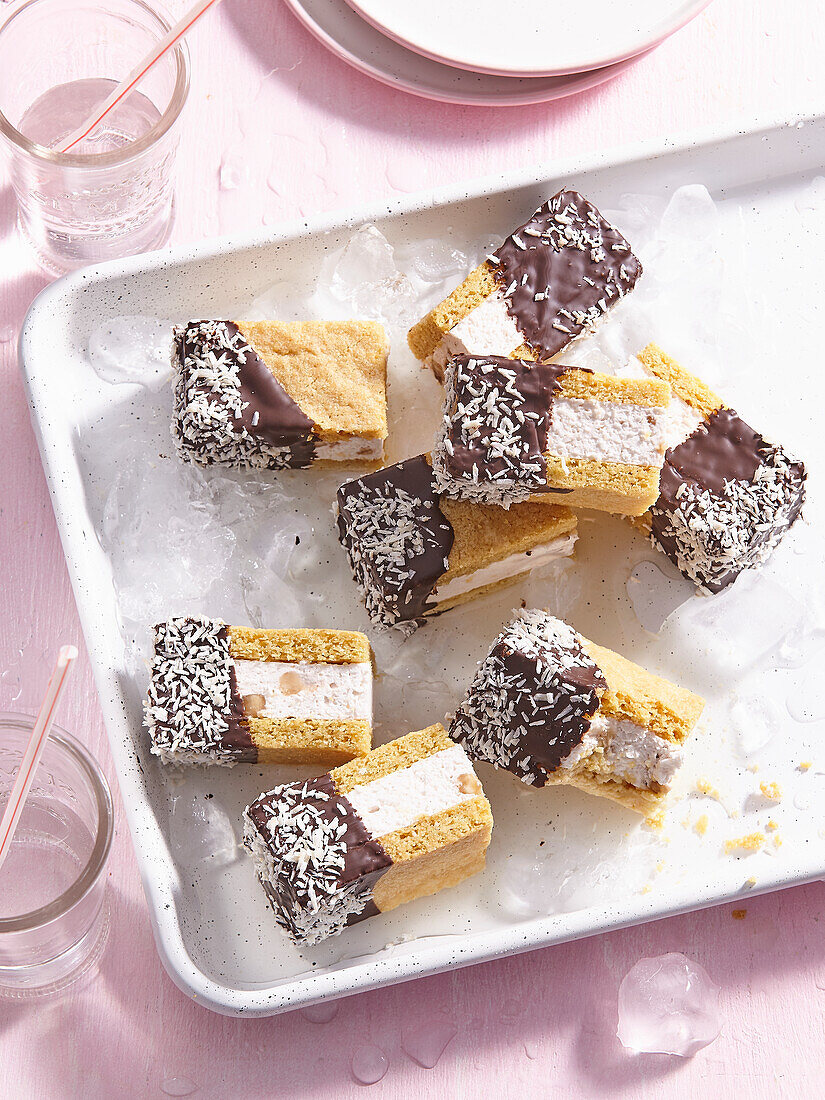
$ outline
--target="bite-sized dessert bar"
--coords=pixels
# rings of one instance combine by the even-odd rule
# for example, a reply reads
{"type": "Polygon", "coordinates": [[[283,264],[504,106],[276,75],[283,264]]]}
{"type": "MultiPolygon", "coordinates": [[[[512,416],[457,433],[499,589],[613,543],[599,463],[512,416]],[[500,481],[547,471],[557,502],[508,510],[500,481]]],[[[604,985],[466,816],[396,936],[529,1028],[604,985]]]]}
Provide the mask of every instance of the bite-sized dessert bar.
{"type": "Polygon", "coordinates": [[[388,342],[383,326],[371,321],[319,322],[243,322],[208,320],[190,322],[174,330],[172,362],[175,371],[173,432],[180,457],[201,466],[220,465],[238,469],[261,468],[277,470],[343,462],[379,462],[387,432],[386,405],[386,370],[388,342]]]}
{"type": "Polygon", "coordinates": [[[547,201],[453,292],[408,332],[410,350],[440,379],[450,357],[456,354],[492,355],[527,359],[552,358],[576,337],[590,330],[634,286],[643,269],[622,234],[604,219],[596,207],[575,191],[563,190],[547,201]]]}
{"type": "Polygon", "coordinates": [[[426,616],[443,611],[512,580],[539,565],[572,554],[576,537],[576,514],[564,507],[526,502],[509,508],[448,499],[437,491],[428,455],[417,456],[341,485],[336,501],[339,536],[372,621],[413,630],[426,616]]]}
{"type": "Polygon", "coordinates": [[[553,363],[500,357],[457,355],[447,362],[444,413],[432,454],[436,488],[447,496],[505,506],[524,500],[547,500],[547,494],[560,493],[567,505],[635,515],[643,514],[658,498],[660,472],[666,446],[663,428],[670,399],[670,385],[657,379],[620,378],[553,363]]]}
{"type": "Polygon", "coordinates": [[[450,726],[450,734],[474,759],[487,761],[518,776],[523,782],[538,787],[561,782],[610,798],[646,816],[659,807],[682,760],[682,746],[702,713],[703,699],[651,673],[611,651],[588,641],[566,624],[540,609],[523,610],[493,642],[450,726]]]}
{"type": "Polygon", "coordinates": [[[262,795],[245,810],[244,840],[280,927],[296,944],[315,944],[358,921],[458,883],[483,868],[493,822],[490,807],[465,751],[449,739],[441,724],[410,733],[318,778],[289,783],[262,795]]]}
{"type": "Polygon", "coordinates": [[[715,594],[734,581],[741,572],[764,563],[800,514],[805,498],[806,470],[804,464],[754,430],[705,385],[652,343],[642,351],[627,373],[642,373],[665,381],[673,388],[668,439],[659,497],[641,523],[655,545],[703,592],[715,594]]]}
{"type": "Polygon", "coordinates": [[[164,763],[233,765],[237,763],[335,765],[366,754],[371,750],[373,665],[369,642],[362,633],[322,629],[254,629],[226,625],[218,619],[180,617],[156,625],[150,685],[145,710],[152,750],[164,763]]]}

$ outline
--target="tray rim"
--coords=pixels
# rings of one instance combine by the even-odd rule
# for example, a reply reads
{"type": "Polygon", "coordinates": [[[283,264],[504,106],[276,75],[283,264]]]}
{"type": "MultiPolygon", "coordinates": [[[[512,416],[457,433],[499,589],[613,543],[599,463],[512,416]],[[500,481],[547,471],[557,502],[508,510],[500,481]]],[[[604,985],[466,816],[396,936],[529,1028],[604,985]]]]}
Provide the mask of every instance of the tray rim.
{"type": "MultiPolygon", "coordinates": [[[[470,934],[461,943],[423,942],[419,948],[397,957],[378,952],[339,969],[302,975],[270,985],[231,987],[207,976],[189,957],[177,920],[163,920],[163,913],[174,912],[174,882],[161,882],[152,874],[139,778],[140,766],[134,751],[118,733],[122,717],[114,673],[107,661],[108,646],[102,640],[111,625],[84,593],[91,570],[83,552],[84,528],[69,512],[65,474],[77,461],[66,439],[49,432],[50,404],[45,380],[49,371],[37,372],[41,322],[54,316],[59,302],[67,303],[88,284],[217,259],[229,253],[251,252],[288,240],[342,230],[367,222],[405,215],[569,177],[702,150],[743,139],[767,139],[774,132],[795,126],[815,126],[825,133],[825,110],[801,115],[751,119],[745,126],[707,126],[680,138],[649,139],[626,146],[512,172],[490,175],[462,184],[452,184],[368,206],[285,222],[278,230],[215,239],[92,266],[65,276],[40,292],[27,312],[19,340],[20,363],[33,425],[97,689],[159,955],[169,975],[181,991],[205,1007],[226,1016],[264,1016],[457,967],[487,961],[723,903],[743,894],[723,888],[697,893],[695,887],[673,890],[668,904],[636,896],[631,905],[595,907],[562,915],[564,930],[557,915],[470,934]]],[[[746,892],[749,897],[825,878],[825,862],[821,868],[801,867],[762,879],[746,892]]]]}

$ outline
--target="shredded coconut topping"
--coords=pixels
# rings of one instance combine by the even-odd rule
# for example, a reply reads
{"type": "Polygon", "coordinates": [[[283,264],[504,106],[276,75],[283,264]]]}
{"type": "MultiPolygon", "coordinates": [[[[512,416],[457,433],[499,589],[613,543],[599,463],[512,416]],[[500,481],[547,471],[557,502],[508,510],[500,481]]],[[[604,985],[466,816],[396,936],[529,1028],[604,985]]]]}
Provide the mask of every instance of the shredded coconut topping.
{"type": "Polygon", "coordinates": [[[249,403],[243,400],[239,376],[241,365],[257,354],[234,324],[211,320],[190,323],[175,329],[172,350],[172,364],[176,375],[172,432],[180,458],[202,466],[223,465],[238,469],[261,468],[279,470],[308,464],[304,456],[299,457],[297,447],[290,445],[277,446],[249,432],[242,422],[242,416],[249,403]]]}
{"type": "Polygon", "coordinates": [[[765,562],[798,516],[804,496],[804,477],[800,476],[798,463],[777,446],[766,447],[752,481],[728,480],[721,494],[686,481],[678,489],[678,507],[674,510],[654,505],[650,514],[661,524],[659,534],[651,534],[653,544],[666,552],[684,575],[694,582],[701,592],[714,593],[731,581],[744,569],[757,567],[765,562]]]}
{"type": "Polygon", "coordinates": [[[340,933],[351,919],[363,913],[372,898],[372,889],[357,878],[346,884],[341,883],[347,852],[346,834],[348,827],[346,813],[341,811],[348,803],[340,796],[329,796],[314,779],[283,785],[260,797],[244,814],[244,843],[252,854],[258,876],[266,892],[279,927],[298,943],[313,945],[330,936],[340,933]],[[265,809],[265,823],[262,831],[251,815],[256,807],[265,809]]]}
{"type": "Polygon", "coordinates": [[[524,610],[499,635],[480,667],[451,725],[449,735],[462,744],[471,756],[508,770],[530,785],[544,786],[548,776],[582,740],[597,709],[600,692],[607,686],[601,673],[582,647],[581,638],[568,625],[538,609],[524,610]]]}
{"type": "Polygon", "coordinates": [[[421,615],[432,608],[425,602],[435,589],[438,580],[449,568],[448,555],[453,539],[452,529],[438,507],[437,498],[423,499],[403,488],[393,477],[393,471],[418,460],[408,460],[397,467],[347,483],[338,492],[338,522],[340,538],[345,548],[353,575],[362,590],[367,611],[374,622],[388,626],[398,626],[409,634],[414,631],[421,615]]]}
{"type": "Polygon", "coordinates": [[[433,450],[434,485],[438,491],[464,499],[506,506],[527,500],[532,492],[546,487],[546,466],[537,442],[539,426],[547,419],[547,409],[543,412],[531,407],[517,383],[516,369],[480,359],[455,359],[448,365],[444,378],[445,393],[444,412],[433,450]],[[480,467],[474,464],[468,477],[456,476],[450,461],[457,447],[480,454],[480,467]]]}
{"type": "Polygon", "coordinates": [[[174,618],[155,626],[155,651],[151,666],[151,681],[144,707],[146,724],[151,738],[151,752],[166,763],[233,765],[240,760],[256,758],[236,739],[230,737],[233,706],[233,681],[228,632],[220,620],[201,618],[174,618]]]}

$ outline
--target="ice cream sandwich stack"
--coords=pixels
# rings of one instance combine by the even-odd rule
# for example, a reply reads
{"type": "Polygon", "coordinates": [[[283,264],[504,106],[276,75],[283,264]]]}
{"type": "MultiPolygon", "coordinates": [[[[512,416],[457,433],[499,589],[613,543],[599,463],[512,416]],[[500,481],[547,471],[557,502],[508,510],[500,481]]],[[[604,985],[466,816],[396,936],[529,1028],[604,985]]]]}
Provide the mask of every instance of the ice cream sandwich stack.
{"type": "Polygon", "coordinates": [[[626,372],[665,380],[674,391],[666,430],[668,447],[662,472],[659,497],[640,522],[655,545],[704,593],[717,593],[733,582],[745,570],[763,565],[801,513],[805,497],[807,473],[804,464],[754,430],[703,383],[652,343],[632,363],[626,372]]]}
{"type": "Polygon", "coordinates": [[[233,765],[237,763],[335,765],[366,754],[371,750],[373,666],[369,642],[362,633],[334,630],[285,629],[269,630],[229,626],[214,618],[172,618],[155,627],[155,648],[145,712],[152,753],[168,764],[233,765]]]}
{"type": "Polygon", "coordinates": [[[450,736],[475,759],[509,771],[529,785],[567,784],[613,800],[648,816],[660,807],[681,761],[684,742],[698,721],[705,702],[700,697],[649,672],[617,654],[586,640],[568,625],[541,610],[532,609],[521,611],[493,642],[449,728],[450,736]]]}
{"type": "Polygon", "coordinates": [[[244,322],[211,320],[190,322],[175,329],[172,354],[175,382],[173,433],[180,458],[202,466],[220,465],[238,469],[258,468],[275,470],[344,463],[377,463],[383,458],[383,442],[387,436],[386,393],[387,338],[382,325],[368,321],[320,322],[244,322]]]}
{"type": "Polygon", "coordinates": [[[508,508],[449,499],[437,491],[428,455],[420,455],[346,483],[338,490],[337,515],[339,538],[345,548],[354,579],[360,588],[370,617],[378,624],[412,630],[428,616],[441,612],[511,581],[538,566],[573,553],[576,535],[576,515],[565,507],[525,502],[508,508]]]}
{"type": "Polygon", "coordinates": [[[493,822],[490,808],[466,752],[448,738],[443,726],[437,725],[399,738],[318,778],[288,783],[260,796],[245,811],[244,839],[279,926],[294,943],[311,945],[342,931],[348,925],[457,884],[483,868],[493,822]]]}
{"type": "Polygon", "coordinates": [[[450,497],[507,506],[523,500],[549,501],[554,493],[570,507],[586,507],[632,515],[642,515],[658,498],[660,473],[665,451],[664,427],[670,396],[670,385],[657,379],[620,378],[553,363],[489,356],[458,355],[449,360],[444,377],[445,397],[443,420],[431,455],[437,489],[450,497]]]}
{"type": "Polygon", "coordinates": [[[527,359],[551,359],[582,333],[589,332],[622,297],[632,290],[643,269],[622,234],[604,219],[596,207],[575,191],[563,190],[547,201],[453,292],[411,329],[407,337],[412,352],[441,379],[449,358],[456,354],[491,355],[527,359]]]}

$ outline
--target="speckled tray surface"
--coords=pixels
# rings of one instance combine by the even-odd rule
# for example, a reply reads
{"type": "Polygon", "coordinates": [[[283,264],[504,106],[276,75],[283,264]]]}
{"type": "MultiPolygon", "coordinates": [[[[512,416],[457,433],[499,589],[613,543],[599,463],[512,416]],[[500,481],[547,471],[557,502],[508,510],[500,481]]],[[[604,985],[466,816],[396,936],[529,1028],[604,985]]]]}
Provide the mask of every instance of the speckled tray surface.
{"type": "MultiPolygon", "coordinates": [[[[679,149],[651,149],[416,197],[340,220],[288,225],[277,235],[141,257],[68,276],[42,293],[30,311],[21,340],[21,356],[38,440],[96,678],[160,954],[178,986],[206,1006],[223,1013],[259,1015],[825,876],[825,692],[817,658],[825,645],[825,588],[821,564],[825,519],[819,501],[825,451],[821,422],[825,375],[821,368],[825,234],[825,117],[731,136],[713,135],[679,149]],[[807,462],[811,488],[804,517],[760,576],[744,576],[727,594],[702,600],[641,537],[620,521],[583,512],[576,563],[548,567],[506,590],[439,618],[404,643],[369,628],[332,530],[328,509],[337,474],[287,474],[277,487],[232,476],[189,477],[174,457],[168,435],[169,386],[110,385],[89,365],[89,339],[102,323],[132,314],[172,322],[194,317],[251,316],[251,307],[290,318],[326,263],[367,223],[395,247],[400,270],[411,243],[438,240],[458,249],[507,232],[562,185],[575,186],[618,222],[632,243],[647,237],[642,253],[654,290],[635,317],[641,343],[653,338],[705,379],[757,429],[780,441],[807,462]],[[160,615],[204,611],[238,623],[366,628],[377,650],[376,735],[380,742],[438,720],[454,707],[489,642],[521,600],[555,610],[587,636],[707,696],[708,708],[680,775],[662,830],[651,830],[628,811],[570,789],[528,790],[508,775],[478,767],[497,820],[486,872],[455,889],[365,922],[326,944],[300,951],[280,937],[239,841],[242,806],[297,770],[248,768],[170,774],[146,750],[139,703],[146,684],[146,626],[160,615]],[[165,503],[154,532],[144,512],[160,495],[165,503]],[[762,783],[782,788],[779,802],[766,797],[762,783]],[[662,226],[659,238],[646,232],[646,221],[662,226]]],[[[438,388],[404,356],[406,312],[430,308],[413,284],[393,330],[390,391],[391,461],[427,447],[437,419],[438,388]]],[[[612,337],[575,353],[599,359],[612,337]]]]}

